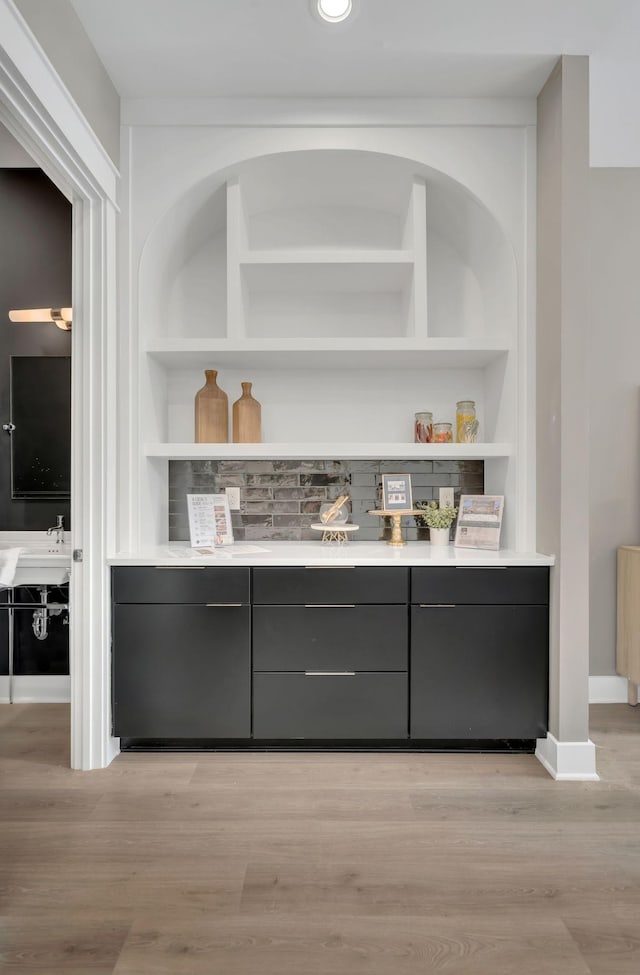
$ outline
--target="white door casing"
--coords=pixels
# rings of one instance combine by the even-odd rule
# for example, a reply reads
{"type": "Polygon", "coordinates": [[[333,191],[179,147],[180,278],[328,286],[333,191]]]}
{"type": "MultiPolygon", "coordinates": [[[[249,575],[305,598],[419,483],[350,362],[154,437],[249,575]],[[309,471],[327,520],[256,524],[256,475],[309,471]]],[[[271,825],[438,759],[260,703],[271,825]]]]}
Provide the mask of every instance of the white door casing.
{"type": "Polygon", "coordinates": [[[115,538],[116,422],[116,360],[117,342],[115,326],[116,277],[116,196],[119,174],[12,1],[0,0],[0,120],[73,204],[73,294],[74,322],[72,336],[72,529],[74,549],[83,550],[83,560],[72,564],[70,599],[72,608],[70,632],[71,701],[71,767],[81,769],[105,768],[118,751],[118,741],[111,736],[109,580],[105,554],[115,538]]]}

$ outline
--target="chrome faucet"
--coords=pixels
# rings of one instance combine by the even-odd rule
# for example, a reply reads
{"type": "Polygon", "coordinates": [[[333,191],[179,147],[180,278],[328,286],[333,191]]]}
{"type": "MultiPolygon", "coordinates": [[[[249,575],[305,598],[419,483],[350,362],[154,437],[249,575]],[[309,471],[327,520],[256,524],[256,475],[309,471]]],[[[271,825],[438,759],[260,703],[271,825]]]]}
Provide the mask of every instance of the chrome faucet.
{"type": "Polygon", "coordinates": [[[64,515],[59,514],[55,517],[57,517],[57,522],[56,526],[51,527],[47,529],[47,535],[52,535],[54,532],[56,535],[56,544],[60,544],[64,542],[64,527],[63,523],[64,515]]]}

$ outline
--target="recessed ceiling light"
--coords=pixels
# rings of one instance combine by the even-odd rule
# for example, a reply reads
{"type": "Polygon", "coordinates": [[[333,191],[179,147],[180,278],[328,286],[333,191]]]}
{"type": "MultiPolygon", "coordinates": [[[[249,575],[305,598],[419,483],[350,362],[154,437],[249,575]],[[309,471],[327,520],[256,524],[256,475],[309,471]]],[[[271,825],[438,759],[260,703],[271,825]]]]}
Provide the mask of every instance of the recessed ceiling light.
{"type": "Polygon", "coordinates": [[[337,23],[343,21],[349,16],[352,10],[352,0],[317,0],[317,10],[320,16],[326,21],[333,23],[337,23]]]}

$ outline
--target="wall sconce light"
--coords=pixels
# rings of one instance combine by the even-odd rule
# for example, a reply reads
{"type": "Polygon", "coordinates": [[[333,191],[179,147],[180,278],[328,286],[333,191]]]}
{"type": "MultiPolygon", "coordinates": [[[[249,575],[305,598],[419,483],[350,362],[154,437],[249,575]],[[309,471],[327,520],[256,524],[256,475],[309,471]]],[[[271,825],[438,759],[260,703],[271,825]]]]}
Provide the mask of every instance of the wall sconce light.
{"type": "Polygon", "coordinates": [[[18,323],[46,323],[51,322],[55,323],[57,327],[63,330],[70,330],[72,326],[72,308],[45,308],[43,309],[31,309],[13,310],[9,311],[9,317],[10,321],[18,323]]]}

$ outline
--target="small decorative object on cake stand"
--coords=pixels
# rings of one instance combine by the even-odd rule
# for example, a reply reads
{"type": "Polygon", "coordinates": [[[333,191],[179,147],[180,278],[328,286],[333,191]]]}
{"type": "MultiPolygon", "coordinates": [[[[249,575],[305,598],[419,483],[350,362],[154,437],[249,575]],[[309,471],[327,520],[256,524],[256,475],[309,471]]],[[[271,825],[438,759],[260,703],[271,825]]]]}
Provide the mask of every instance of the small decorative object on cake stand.
{"type": "Polygon", "coordinates": [[[402,474],[383,474],[381,478],[382,484],[382,509],[369,510],[368,514],[385,518],[390,518],[392,527],[391,535],[386,544],[395,547],[402,547],[407,544],[402,535],[401,521],[402,517],[417,514],[412,505],[411,474],[400,473],[402,474]]]}
{"type": "Polygon", "coordinates": [[[328,543],[332,542],[343,543],[348,541],[349,533],[358,530],[359,526],[348,523],[348,511],[346,507],[349,495],[341,495],[335,502],[322,504],[320,510],[320,522],[310,525],[312,530],[322,532],[322,542],[328,543]]]}

